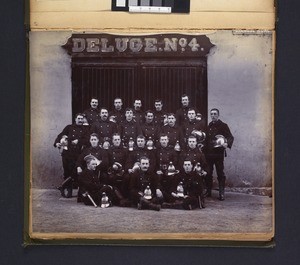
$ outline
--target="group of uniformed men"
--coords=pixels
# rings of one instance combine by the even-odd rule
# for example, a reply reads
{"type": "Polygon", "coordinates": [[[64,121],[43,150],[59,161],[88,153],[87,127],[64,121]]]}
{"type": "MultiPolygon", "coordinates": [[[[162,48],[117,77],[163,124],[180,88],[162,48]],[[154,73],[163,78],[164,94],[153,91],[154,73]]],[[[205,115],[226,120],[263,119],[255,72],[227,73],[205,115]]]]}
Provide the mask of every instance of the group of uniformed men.
{"type": "Polygon", "coordinates": [[[219,109],[211,109],[210,113],[212,121],[207,126],[197,109],[190,106],[190,98],[186,95],[182,95],[181,100],[182,106],[174,113],[166,113],[163,109],[163,103],[161,99],[155,100],[154,104],[155,110],[142,111],[142,103],[140,99],[135,100],[132,108],[123,109],[122,98],[115,98],[113,110],[109,112],[105,107],[98,108],[98,98],[91,98],[90,107],[82,113],[76,114],[74,124],[67,125],[57,137],[53,145],[60,149],[64,172],[64,181],[59,189],[63,197],[71,198],[73,187],[78,188],[77,201],[90,205],[105,207],[115,205],[127,207],[136,207],[140,209],[150,209],[158,211],[162,208],[186,209],[205,208],[204,198],[211,196],[213,179],[212,175],[214,165],[217,172],[219,187],[219,200],[224,200],[225,177],[224,170],[224,157],[226,153],[226,148],[231,148],[234,139],[227,124],[219,120],[219,109]]]}

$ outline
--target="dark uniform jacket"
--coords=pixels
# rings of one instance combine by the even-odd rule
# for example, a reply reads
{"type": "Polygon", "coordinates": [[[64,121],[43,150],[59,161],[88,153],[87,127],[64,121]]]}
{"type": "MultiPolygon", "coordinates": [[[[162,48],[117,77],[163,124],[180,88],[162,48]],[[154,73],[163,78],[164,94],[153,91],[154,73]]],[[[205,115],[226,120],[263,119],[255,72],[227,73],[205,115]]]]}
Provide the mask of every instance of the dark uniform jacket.
{"type": "Polygon", "coordinates": [[[183,171],[179,174],[178,174],[174,182],[173,191],[174,192],[176,193],[177,189],[177,185],[178,186],[180,182],[182,182],[184,191],[184,195],[187,195],[191,197],[197,197],[201,195],[203,191],[203,180],[201,176],[197,173],[194,171],[187,173],[184,171],[183,171]]]}
{"type": "Polygon", "coordinates": [[[202,132],[206,132],[206,128],[205,124],[203,120],[199,121],[195,119],[195,120],[192,121],[188,120],[184,123],[183,127],[183,131],[184,137],[185,142],[187,142],[188,138],[191,134],[193,130],[202,131],[202,132]]]}
{"type": "Polygon", "coordinates": [[[125,168],[126,172],[133,167],[136,162],[140,162],[140,158],[144,156],[149,158],[149,164],[150,162],[149,171],[153,172],[156,168],[156,162],[154,150],[149,150],[145,148],[140,148],[136,147],[133,151],[128,152],[128,159],[127,159],[125,168]]]}
{"type": "Polygon", "coordinates": [[[134,140],[135,140],[140,133],[141,135],[141,129],[139,124],[135,121],[134,120],[130,121],[125,120],[121,122],[119,128],[119,133],[124,144],[127,144],[131,136],[134,140]]]}
{"type": "Polygon", "coordinates": [[[99,114],[100,112],[98,108],[94,109],[95,108],[90,108],[86,110],[83,113],[86,117],[89,124],[90,125],[91,125],[95,122],[99,120],[100,118],[99,114]]]}
{"type": "Polygon", "coordinates": [[[72,125],[67,125],[63,130],[57,137],[55,140],[54,145],[56,148],[56,143],[59,143],[63,135],[69,136],[68,137],[68,150],[63,150],[62,155],[62,156],[72,158],[77,158],[81,151],[84,146],[88,144],[88,128],[85,126],[81,125],[71,124],[72,125]],[[72,141],[77,139],[78,140],[78,144],[73,144],[72,141]]]}
{"type": "Polygon", "coordinates": [[[170,126],[170,125],[166,125],[161,127],[161,133],[162,133],[166,134],[169,138],[169,145],[173,146],[173,148],[178,140],[181,147],[182,148],[184,144],[183,139],[182,130],[176,125],[173,127],[170,126]]]}
{"type": "Polygon", "coordinates": [[[198,163],[200,163],[203,170],[207,171],[207,163],[204,154],[197,147],[193,149],[192,149],[188,147],[183,151],[181,152],[179,160],[179,167],[182,168],[183,164],[186,159],[190,160],[194,166],[198,163]]]}
{"type": "Polygon", "coordinates": [[[145,113],[141,110],[135,110],[133,111],[134,119],[138,124],[140,124],[144,123],[145,115],[145,113]]]}
{"type": "Polygon", "coordinates": [[[144,191],[148,185],[149,186],[151,190],[152,196],[155,197],[156,195],[156,189],[159,188],[159,179],[156,173],[148,171],[146,172],[138,171],[133,174],[130,180],[129,188],[131,197],[134,202],[137,202],[139,197],[141,197],[142,196],[137,193],[141,192],[145,192],[144,191]]]}
{"type": "Polygon", "coordinates": [[[121,145],[119,147],[113,146],[112,145],[110,149],[108,149],[109,165],[110,166],[111,166],[116,162],[120,163],[122,166],[124,170],[126,162],[126,161],[128,154],[128,150],[121,145]]]}
{"type": "Polygon", "coordinates": [[[156,143],[159,135],[159,127],[154,124],[154,122],[148,123],[145,122],[145,123],[141,125],[142,134],[145,136],[147,142],[150,136],[154,142],[155,143],[156,143]]]}
{"type": "Polygon", "coordinates": [[[154,116],[154,121],[153,119],[154,124],[158,126],[158,127],[162,127],[164,124],[164,117],[167,113],[166,112],[162,110],[163,111],[156,111],[156,110],[153,112],[154,116]]]}
{"type": "MultiPolygon", "coordinates": [[[[106,192],[106,193],[111,199],[113,197],[113,193],[111,187],[110,189],[107,183],[106,175],[102,175],[100,171],[95,171],[87,169],[85,169],[79,176],[79,188],[82,194],[86,192],[90,193],[89,194],[93,199],[96,204],[99,205],[101,200],[102,192],[106,192]]],[[[93,205],[87,196],[83,196],[83,202],[88,205],[93,205]]]]}
{"type": "Polygon", "coordinates": [[[115,133],[117,133],[117,128],[115,123],[108,121],[110,120],[102,121],[104,120],[100,120],[92,124],[91,129],[91,133],[97,133],[99,137],[100,143],[103,143],[105,139],[108,139],[110,141],[111,141],[112,135],[115,133]]]}
{"type": "Polygon", "coordinates": [[[93,195],[100,192],[100,190],[104,185],[104,180],[101,181],[100,176],[101,175],[100,172],[97,172],[93,170],[85,169],[79,176],[79,185],[82,190],[82,193],[87,192],[92,196],[93,195]]]}
{"type": "Polygon", "coordinates": [[[225,149],[221,147],[214,148],[215,143],[216,139],[215,136],[218,135],[223,135],[227,140],[228,148],[231,148],[234,140],[234,138],[227,124],[221,121],[221,120],[217,120],[219,121],[209,123],[207,132],[206,145],[205,152],[207,156],[212,157],[224,157],[225,151],[224,153],[225,149]]]}
{"type": "Polygon", "coordinates": [[[115,116],[115,120],[117,125],[125,119],[125,114],[123,110],[124,109],[118,110],[115,109],[109,112],[109,117],[114,116],[115,116]]]}
{"type": "Polygon", "coordinates": [[[166,170],[170,162],[172,162],[175,167],[177,167],[178,157],[173,147],[168,146],[164,148],[160,146],[156,150],[155,148],[156,156],[156,164],[157,162],[156,168],[162,170],[166,170]]]}
{"type": "Polygon", "coordinates": [[[109,164],[108,155],[107,157],[106,151],[98,146],[99,147],[90,147],[92,146],[85,148],[79,156],[76,163],[76,168],[79,167],[80,167],[83,169],[87,168],[86,167],[86,163],[84,159],[84,157],[90,154],[97,158],[97,159],[102,161],[102,163],[98,166],[99,168],[99,170],[105,170],[108,168],[109,164]]]}

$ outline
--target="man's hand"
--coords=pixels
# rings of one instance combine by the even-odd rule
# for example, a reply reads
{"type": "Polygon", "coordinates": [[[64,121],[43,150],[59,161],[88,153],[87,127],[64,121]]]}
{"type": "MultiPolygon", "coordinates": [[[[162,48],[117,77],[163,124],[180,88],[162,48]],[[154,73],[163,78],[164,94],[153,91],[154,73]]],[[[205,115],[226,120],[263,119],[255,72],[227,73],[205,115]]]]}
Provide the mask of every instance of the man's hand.
{"type": "Polygon", "coordinates": [[[82,168],[81,167],[77,167],[77,172],[78,174],[82,173],[82,168]]]}
{"type": "Polygon", "coordinates": [[[170,194],[174,197],[179,198],[178,194],[174,192],[173,192],[170,194]]]}
{"type": "Polygon", "coordinates": [[[56,143],[56,147],[59,148],[61,148],[61,144],[60,143],[56,143]]]}

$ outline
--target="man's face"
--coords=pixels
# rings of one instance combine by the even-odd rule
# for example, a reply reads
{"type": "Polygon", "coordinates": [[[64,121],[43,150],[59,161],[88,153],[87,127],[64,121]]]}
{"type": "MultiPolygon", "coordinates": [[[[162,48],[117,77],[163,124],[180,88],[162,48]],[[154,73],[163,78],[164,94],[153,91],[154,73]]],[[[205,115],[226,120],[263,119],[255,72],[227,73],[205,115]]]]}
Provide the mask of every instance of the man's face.
{"type": "Polygon", "coordinates": [[[189,104],[189,100],[188,96],[184,96],[186,97],[182,97],[181,102],[183,107],[187,107],[189,104]]]}
{"type": "Polygon", "coordinates": [[[169,115],[171,116],[168,116],[168,122],[169,126],[174,127],[176,122],[176,119],[173,115],[169,115]]]}
{"type": "Polygon", "coordinates": [[[214,122],[218,120],[219,116],[218,111],[214,110],[213,109],[210,113],[212,121],[214,122]]]}
{"type": "Polygon", "coordinates": [[[90,170],[95,170],[97,166],[97,164],[96,160],[92,160],[87,164],[87,168],[90,170]]]}
{"type": "Polygon", "coordinates": [[[120,110],[121,110],[123,104],[121,99],[115,99],[114,102],[115,109],[120,110]]]}
{"type": "Polygon", "coordinates": [[[142,105],[141,100],[135,100],[134,103],[134,109],[136,110],[140,110],[142,105]]]}
{"type": "Polygon", "coordinates": [[[104,109],[101,109],[100,116],[101,120],[106,121],[108,117],[108,110],[104,109]]]}
{"type": "Polygon", "coordinates": [[[163,106],[162,102],[155,102],[155,107],[156,111],[161,111],[163,106]]]}
{"type": "Polygon", "coordinates": [[[82,115],[78,115],[75,119],[76,126],[77,125],[82,125],[84,120],[84,117],[82,115]]]}
{"type": "Polygon", "coordinates": [[[162,147],[167,147],[169,140],[167,136],[161,136],[160,139],[160,143],[162,147]]]}
{"type": "Polygon", "coordinates": [[[191,121],[195,119],[196,118],[196,114],[194,110],[190,110],[192,111],[188,111],[188,117],[190,121],[191,119],[191,121]]]}
{"type": "Polygon", "coordinates": [[[197,142],[195,138],[188,138],[188,146],[192,149],[196,148],[197,144],[197,142]]]}
{"type": "Polygon", "coordinates": [[[120,147],[121,139],[119,135],[114,135],[116,136],[113,136],[112,142],[114,146],[118,147],[119,145],[120,147]]]}
{"type": "Polygon", "coordinates": [[[132,110],[127,111],[125,112],[125,116],[127,121],[131,121],[133,118],[133,114],[132,110]]]}
{"type": "Polygon", "coordinates": [[[91,108],[96,109],[98,106],[98,100],[96,99],[92,99],[90,103],[91,108]]]}
{"type": "Polygon", "coordinates": [[[184,161],[183,167],[185,172],[188,173],[192,171],[192,166],[193,168],[191,161],[184,161]]]}
{"type": "Polygon", "coordinates": [[[146,172],[148,170],[150,163],[149,165],[149,160],[147,159],[141,159],[141,163],[140,167],[143,172],[146,172]]]}
{"type": "Polygon", "coordinates": [[[92,147],[97,147],[99,144],[99,139],[95,136],[91,136],[90,138],[90,142],[92,147]]]}
{"type": "Polygon", "coordinates": [[[146,123],[151,123],[152,122],[154,118],[154,114],[149,112],[150,113],[147,113],[145,117],[146,119],[146,123]]]}
{"type": "Polygon", "coordinates": [[[137,138],[137,146],[140,148],[144,148],[145,146],[145,139],[143,138],[137,138]]]}

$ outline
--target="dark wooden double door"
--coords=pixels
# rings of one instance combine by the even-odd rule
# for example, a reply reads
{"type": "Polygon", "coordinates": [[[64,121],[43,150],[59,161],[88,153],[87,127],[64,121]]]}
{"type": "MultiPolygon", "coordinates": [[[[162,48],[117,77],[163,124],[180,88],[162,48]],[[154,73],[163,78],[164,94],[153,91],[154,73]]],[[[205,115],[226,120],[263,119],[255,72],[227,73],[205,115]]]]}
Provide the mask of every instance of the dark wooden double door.
{"type": "Polygon", "coordinates": [[[81,112],[89,107],[91,97],[98,97],[101,106],[106,106],[110,111],[113,107],[113,102],[114,98],[119,97],[123,99],[123,107],[133,107],[134,99],[138,98],[142,100],[143,110],[154,109],[154,101],[158,98],[162,98],[164,105],[164,110],[168,112],[175,112],[181,106],[181,95],[186,94],[190,96],[191,100],[191,105],[196,107],[202,113],[203,117],[207,118],[207,69],[206,58],[172,58],[162,59],[141,58],[127,59],[129,58],[96,59],[72,58],[72,110],[73,114],[81,112]]]}

